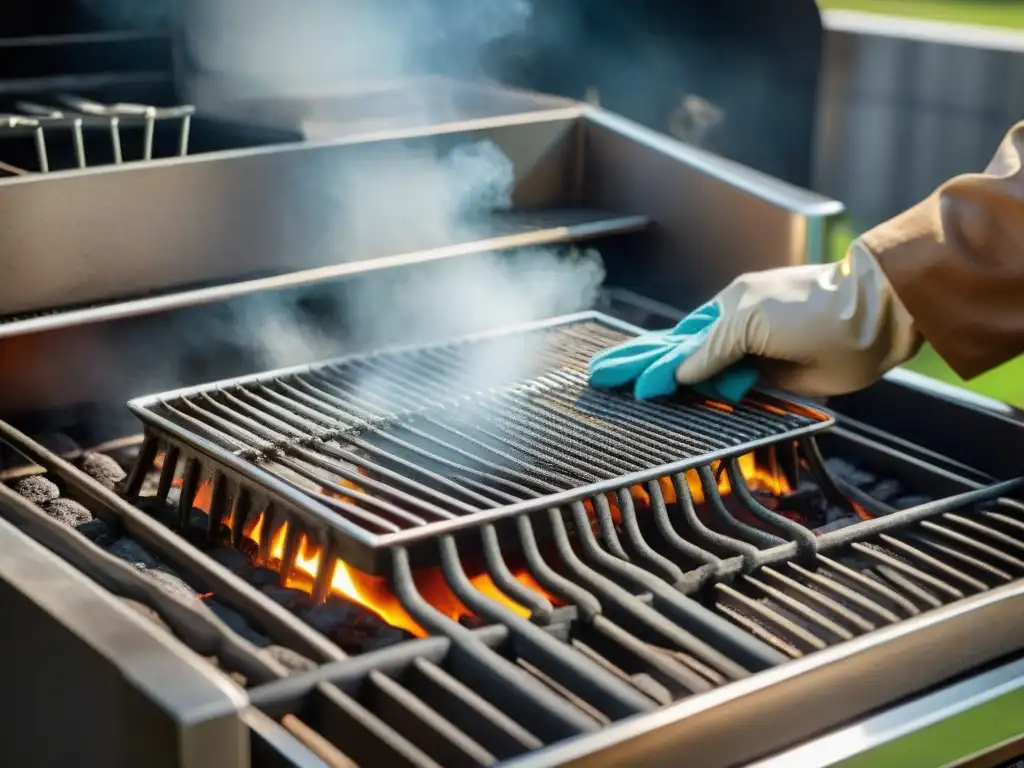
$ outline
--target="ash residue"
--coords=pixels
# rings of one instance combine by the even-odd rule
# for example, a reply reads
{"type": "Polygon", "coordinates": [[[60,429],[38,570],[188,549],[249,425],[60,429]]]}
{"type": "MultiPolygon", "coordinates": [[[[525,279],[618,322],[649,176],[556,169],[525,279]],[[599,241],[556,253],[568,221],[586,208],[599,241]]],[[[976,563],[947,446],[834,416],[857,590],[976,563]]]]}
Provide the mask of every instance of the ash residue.
{"type": "Polygon", "coordinates": [[[30,502],[39,505],[55,500],[60,496],[60,490],[56,484],[41,475],[33,475],[16,480],[12,485],[12,489],[30,502]]]}

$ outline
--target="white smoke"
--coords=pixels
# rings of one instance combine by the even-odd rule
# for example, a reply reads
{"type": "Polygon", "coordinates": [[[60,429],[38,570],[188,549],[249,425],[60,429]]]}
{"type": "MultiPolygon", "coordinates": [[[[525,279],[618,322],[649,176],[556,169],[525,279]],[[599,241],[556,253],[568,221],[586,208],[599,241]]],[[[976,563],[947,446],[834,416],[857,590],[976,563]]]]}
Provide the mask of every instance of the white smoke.
{"type": "MultiPolygon", "coordinates": [[[[371,82],[407,80],[437,74],[475,80],[481,75],[480,57],[485,46],[522,31],[533,10],[525,0],[177,0],[183,52],[205,93],[240,98],[281,98],[316,92],[353,93],[371,82]]],[[[490,213],[513,208],[516,180],[512,161],[493,143],[469,140],[454,147],[381,143],[347,155],[344,163],[302,180],[310,211],[330,210],[331,226],[318,235],[317,256],[346,260],[413,251],[481,238],[491,231],[490,213]]],[[[593,304],[605,273],[598,254],[539,250],[467,256],[337,284],[337,298],[344,306],[344,325],[361,347],[438,340],[586,308],[593,304]]],[[[267,294],[231,306],[230,327],[210,328],[207,337],[219,343],[233,335],[259,338],[259,363],[265,368],[286,367],[345,352],[340,330],[307,323],[292,294],[267,294]]],[[[485,381],[500,367],[503,380],[513,376],[531,354],[526,348],[500,361],[484,360],[466,375],[485,381]]],[[[453,107],[423,98],[412,102],[423,118],[453,107]]],[[[94,8],[107,4],[113,13],[127,14],[127,0],[88,0],[94,8]]]]}

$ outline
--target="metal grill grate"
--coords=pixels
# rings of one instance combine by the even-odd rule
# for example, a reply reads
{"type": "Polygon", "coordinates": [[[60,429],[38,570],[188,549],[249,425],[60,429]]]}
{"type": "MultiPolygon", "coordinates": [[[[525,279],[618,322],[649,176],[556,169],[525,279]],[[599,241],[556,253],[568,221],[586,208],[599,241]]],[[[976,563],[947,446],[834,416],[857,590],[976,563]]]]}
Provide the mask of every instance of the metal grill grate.
{"type": "Polygon", "coordinates": [[[592,313],[445,345],[379,353],[144,398],[129,404],[156,439],[238,478],[249,493],[277,492],[277,499],[319,529],[326,523],[370,549],[405,544],[527,511],[540,510],[624,488],[828,427],[833,419],[823,412],[761,393],[734,407],[693,396],[640,404],[625,394],[593,391],[587,384],[586,363],[595,352],[627,339],[636,330],[592,313]]]}

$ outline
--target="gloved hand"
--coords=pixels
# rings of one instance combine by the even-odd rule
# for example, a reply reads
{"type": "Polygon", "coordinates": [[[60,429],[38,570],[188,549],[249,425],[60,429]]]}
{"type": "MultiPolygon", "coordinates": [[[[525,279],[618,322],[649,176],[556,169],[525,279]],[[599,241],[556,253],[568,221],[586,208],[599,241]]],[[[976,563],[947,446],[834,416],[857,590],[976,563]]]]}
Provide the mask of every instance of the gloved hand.
{"type": "Polygon", "coordinates": [[[595,356],[590,365],[591,384],[597,387],[619,386],[635,380],[634,392],[638,400],[669,394],[676,385],[702,385],[705,394],[732,401],[740,399],[755,382],[757,372],[764,383],[806,397],[827,397],[861,389],[916,353],[924,340],[870,252],[858,240],[842,262],[775,269],[740,276],[707,305],[688,316],[672,331],[644,336],[595,356]]]}
{"type": "MultiPolygon", "coordinates": [[[[616,388],[634,381],[634,396],[640,401],[671,394],[678,387],[675,378],[676,370],[707,338],[711,327],[720,317],[720,307],[712,301],[691,313],[671,330],[643,335],[596,355],[589,364],[590,385],[600,388],[616,388]]],[[[756,383],[758,370],[750,363],[738,363],[707,381],[694,385],[700,393],[710,398],[732,402],[739,402],[756,383]]]]}

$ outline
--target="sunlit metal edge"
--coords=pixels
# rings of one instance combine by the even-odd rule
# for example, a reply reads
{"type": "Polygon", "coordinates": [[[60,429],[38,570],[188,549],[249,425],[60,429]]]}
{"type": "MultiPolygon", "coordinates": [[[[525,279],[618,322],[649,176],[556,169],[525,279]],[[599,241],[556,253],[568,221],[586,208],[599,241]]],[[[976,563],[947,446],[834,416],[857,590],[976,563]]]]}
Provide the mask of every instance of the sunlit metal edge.
{"type": "Polygon", "coordinates": [[[735,765],[757,759],[908,696],[1024,648],[1024,581],[1018,581],[906,620],[670,706],[658,712],[624,720],[605,729],[505,763],[506,768],[546,768],[550,766],[616,766],[625,754],[634,755],[638,765],[678,765],[681,756],[704,768],[735,765]]]}
{"type": "MultiPolygon", "coordinates": [[[[922,733],[939,725],[952,727],[952,721],[972,710],[982,707],[1015,706],[1022,715],[1017,727],[1010,732],[981,734],[984,738],[993,742],[982,747],[995,747],[1024,734],[1024,660],[1017,660],[893,708],[822,737],[753,764],[747,768],[825,768],[829,766],[853,767],[886,764],[872,761],[885,759],[879,751],[902,741],[912,746],[912,741],[933,737],[929,752],[942,748],[940,735],[922,733]]],[[[959,738],[947,738],[947,758],[943,766],[976,754],[978,734],[971,734],[974,738],[970,747],[965,750],[959,738]]]]}
{"type": "Polygon", "coordinates": [[[106,303],[98,306],[0,323],[0,338],[54,330],[65,327],[104,322],[214,303],[260,292],[270,292],[328,282],[381,270],[427,263],[447,259],[546,245],[554,245],[585,240],[605,234],[638,232],[650,225],[650,219],[644,215],[609,214],[607,218],[591,222],[547,228],[404,253],[318,267],[285,274],[175,292],[160,296],[106,303]]]}

